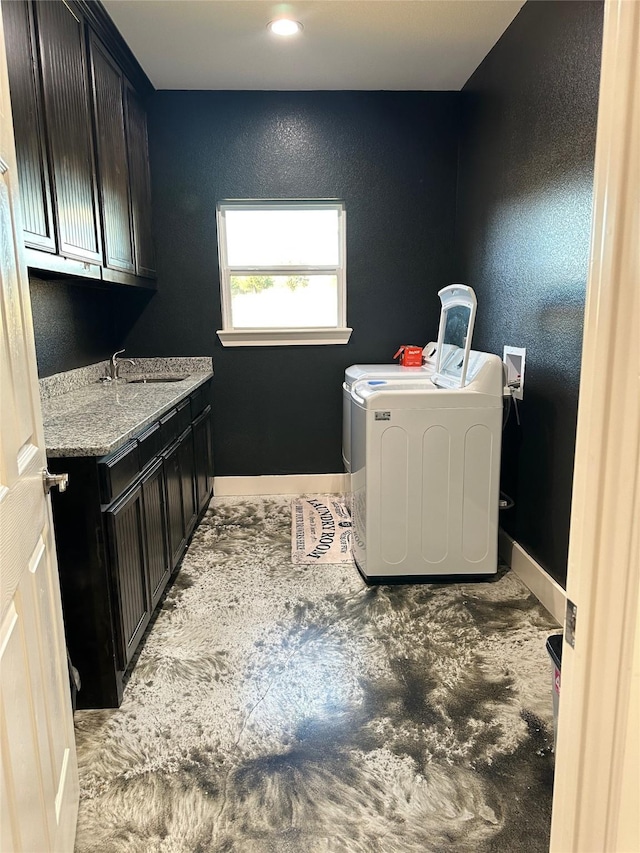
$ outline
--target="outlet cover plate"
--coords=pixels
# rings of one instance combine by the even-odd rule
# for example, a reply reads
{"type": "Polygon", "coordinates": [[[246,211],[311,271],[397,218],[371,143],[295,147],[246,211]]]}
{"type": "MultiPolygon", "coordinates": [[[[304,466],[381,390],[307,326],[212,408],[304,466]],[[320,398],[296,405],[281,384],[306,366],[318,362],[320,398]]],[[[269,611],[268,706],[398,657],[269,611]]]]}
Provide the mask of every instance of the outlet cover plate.
{"type": "Polygon", "coordinates": [[[506,367],[507,377],[507,388],[509,384],[517,378],[520,384],[518,388],[512,389],[512,394],[515,399],[522,400],[523,394],[525,370],[526,348],[509,346],[505,345],[503,349],[503,361],[506,367]]]}

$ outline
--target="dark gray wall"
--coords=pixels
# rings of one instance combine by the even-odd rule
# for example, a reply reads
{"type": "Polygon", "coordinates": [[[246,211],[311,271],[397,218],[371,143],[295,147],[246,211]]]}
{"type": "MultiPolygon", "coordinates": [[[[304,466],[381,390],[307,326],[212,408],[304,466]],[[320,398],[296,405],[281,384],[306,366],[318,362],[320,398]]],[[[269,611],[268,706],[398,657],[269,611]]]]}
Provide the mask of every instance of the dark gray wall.
{"type": "Polygon", "coordinates": [[[215,461],[218,475],[250,475],[341,471],[341,384],[345,367],[355,362],[390,362],[400,343],[423,343],[436,335],[439,306],[437,291],[452,280],[459,95],[455,93],[279,92],[161,92],[150,99],[149,128],[159,289],[126,340],[134,355],[213,355],[215,367],[215,461]],[[354,330],[348,346],[249,348],[222,348],[215,333],[221,326],[215,210],[217,201],[226,198],[326,198],[344,199],[347,212],[348,323],[354,330]]]}
{"type": "Polygon", "coordinates": [[[83,366],[105,359],[117,348],[117,337],[112,296],[108,290],[80,285],[72,285],[63,280],[45,281],[30,276],[30,290],[38,369],[38,373],[41,377],[83,366]]]}
{"type": "Polygon", "coordinates": [[[592,191],[603,11],[602,2],[528,2],[463,89],[465,118],[460,149],[456,244],[459,276],[476,290],[479,306],[473,347],[502,354],[503,344],[527,347],[524,400],[520,405],[521,429],[512,417],[504,437],[503,488],[516,499],[516,509],[504,514],[503,525],[559,582],[565,583],[585,292],[589,252],[592,191]]]}
{"type": "Polygon", "coordinates": [[[87,282],[74,283],[61,279],[45,281],[31,275],[29,281],[36,349],[38,375],[42,377],[84,366],[106,359],[116,350],[121,348],[129,326],[143,309],[149,298],[147,293],[138,293],[126,288],[95,286],[87,282]]]}

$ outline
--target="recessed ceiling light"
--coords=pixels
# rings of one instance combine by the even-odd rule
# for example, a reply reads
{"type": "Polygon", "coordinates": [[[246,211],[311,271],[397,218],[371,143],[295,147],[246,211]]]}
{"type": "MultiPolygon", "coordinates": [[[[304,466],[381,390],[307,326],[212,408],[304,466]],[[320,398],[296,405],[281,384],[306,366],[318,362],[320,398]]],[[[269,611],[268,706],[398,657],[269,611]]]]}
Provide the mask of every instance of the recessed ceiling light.
{"type": "Polygon", "coordinates": [[[303,25],[300,22],[285,18],[281,18],[270,22],[267,26],[268,29],[275,34],[281,36],[289,36],[297,34],[303,29],[303,25]]]}

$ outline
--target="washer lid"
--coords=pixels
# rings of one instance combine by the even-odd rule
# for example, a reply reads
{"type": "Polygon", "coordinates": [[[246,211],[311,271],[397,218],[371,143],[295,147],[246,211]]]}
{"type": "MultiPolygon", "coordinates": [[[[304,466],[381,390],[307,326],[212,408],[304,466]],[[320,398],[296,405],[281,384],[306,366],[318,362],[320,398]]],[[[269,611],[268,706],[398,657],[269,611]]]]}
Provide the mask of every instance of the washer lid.
{"type": "Polygon", "coordinates": [[[424,378],[425,373],[431,375],[435,368],[435,362],[437,351],[437,343],[429,342],[423,349],[425,363],[420,367],[405,367],[398,364],[355,364],[346,368],[344,383],[348,391],[358,381],[364,378],[386,378],[390,379],[403,378],[424,378]]]}
{"type": "Polygon", "coordinates": [[[475,293],[471,287],[460,284],[454,284],[438,291],[442,306],[440,318],[435,371],[433,378],[434,383],[440,387],[461,388],[466,384],[468,364],[477,305],[475,293]]]}

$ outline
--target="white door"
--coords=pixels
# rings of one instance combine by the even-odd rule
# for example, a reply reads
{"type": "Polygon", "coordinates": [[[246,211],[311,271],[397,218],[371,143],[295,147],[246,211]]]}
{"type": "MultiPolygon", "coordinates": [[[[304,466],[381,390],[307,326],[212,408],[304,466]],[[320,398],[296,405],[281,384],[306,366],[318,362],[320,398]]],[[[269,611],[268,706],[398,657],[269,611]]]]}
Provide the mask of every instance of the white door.
{"type": "Polygon", "coordinates": [[[0,849],[5,853],[12,851],[36,853],[72,851],[78,804],[78,779],[57,566],[53,539],[50,502],[43,490],[42,470],[46,465],[26,267],[22,251],[22,231],[18,214],[17,177],[3,32],[0,16],[0,589],[0,739],[1,761],[0,794],[0,849]]]}

